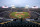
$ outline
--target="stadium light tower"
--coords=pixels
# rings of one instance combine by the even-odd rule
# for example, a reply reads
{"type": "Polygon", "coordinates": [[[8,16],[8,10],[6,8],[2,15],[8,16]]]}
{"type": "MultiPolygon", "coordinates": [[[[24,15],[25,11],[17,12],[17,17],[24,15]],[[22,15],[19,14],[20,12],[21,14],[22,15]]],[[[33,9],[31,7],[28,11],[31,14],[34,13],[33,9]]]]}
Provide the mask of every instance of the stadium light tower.
{"type": "Polygon", "coordinates": [[[28,9],[29,7],[29,5],[27,5],[26,4],[25,9],[28,9]]]}
{"type": "Polygon", "coordinates": [[[8,6],[2,6],[2,8],[8,8],[8,6]]]}
{"type": "Polygon", "coordinates": [[[11,5],[11,12],[13,8],[14,10],[15,8],[15,6],[13,5],[11,5]]]}
{"type": "Polygon", "coordinates": [[[14,5],[10,5],[13,7],[10,8],[15,8],[15,6],[14,5]]]}
{"type": "Polygon", "coordinates": [[[28,9],[29,7],[29,5],[27,5],[26,4],[25,9],[27,9],[30,14],[30,9],[28,9]]]}
{"type": "Polygon", "coordinates": [[[36,8],[37,10],[38,6],[34,6],[31,8],[36,8]]]}

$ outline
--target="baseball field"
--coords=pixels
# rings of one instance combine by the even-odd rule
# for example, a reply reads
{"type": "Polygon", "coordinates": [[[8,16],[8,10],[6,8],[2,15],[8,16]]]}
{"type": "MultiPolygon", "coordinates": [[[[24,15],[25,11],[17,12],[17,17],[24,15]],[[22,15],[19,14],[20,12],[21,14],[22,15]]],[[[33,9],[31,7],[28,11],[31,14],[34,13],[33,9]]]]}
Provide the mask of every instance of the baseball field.
{"type": "Polygon", "coordinates": [[[11,14],[10,12],[10,17],[13,18],[29,18],[30,16],[31,15],[27,12],[12,12],[11,14]]]}

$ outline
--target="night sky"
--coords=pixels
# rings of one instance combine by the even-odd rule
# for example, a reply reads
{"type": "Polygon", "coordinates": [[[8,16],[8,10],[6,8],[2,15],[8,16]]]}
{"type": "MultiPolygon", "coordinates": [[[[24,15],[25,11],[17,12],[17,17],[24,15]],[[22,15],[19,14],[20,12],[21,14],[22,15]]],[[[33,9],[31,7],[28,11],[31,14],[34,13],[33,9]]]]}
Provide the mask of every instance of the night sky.
{"type": "Polygon", "coordinates": [[[15,7],[26,7],[24,6],[29,5],[29,7],[35,6],[39,6],[40,8],[40,0],[0,0],[0,6],[6,5],[10,7],[12,6],[10,5],[15,5],[15,7]]]}

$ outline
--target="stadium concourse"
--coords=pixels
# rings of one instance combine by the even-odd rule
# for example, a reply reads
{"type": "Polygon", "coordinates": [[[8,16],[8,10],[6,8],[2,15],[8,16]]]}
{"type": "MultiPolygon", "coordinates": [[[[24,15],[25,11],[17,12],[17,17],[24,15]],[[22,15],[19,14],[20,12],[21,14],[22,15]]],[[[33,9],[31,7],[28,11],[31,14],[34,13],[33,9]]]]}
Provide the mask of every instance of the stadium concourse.
{"type": "MultiPolygon", "coordinates": [[[[24,8],[16,8],[15,9],[13,8],[11,9],[11,8],[0,8],[0,27],[15,27],[18,26],[18,27],[21,27],[21,26],[24,27],[25,25],[26,27],[40,27],[40,8],[37,9],[32,9],[32,8],[24,9],[24,8]],[[19,12],[20,13],[20,12],[28,12],[29,14],[26,15],[29,15],[30,14],[29,18],[27,16],[23,18],[23,15],[25,15],[22,13],[20,14],[20,18],[19,17],[14,17],[14,18],[12,18],[10,17],[10,13],[12,13],[12,12],[19,12]],[[19,18],[18,20],[17,18],[19,18]],[[21,16],[22,16],[22,17],[21,16]],[[23,19],[22,18],[23,18],[23,19]]],[[[19,16],[19,15],[18,15],[19,16]]]]}

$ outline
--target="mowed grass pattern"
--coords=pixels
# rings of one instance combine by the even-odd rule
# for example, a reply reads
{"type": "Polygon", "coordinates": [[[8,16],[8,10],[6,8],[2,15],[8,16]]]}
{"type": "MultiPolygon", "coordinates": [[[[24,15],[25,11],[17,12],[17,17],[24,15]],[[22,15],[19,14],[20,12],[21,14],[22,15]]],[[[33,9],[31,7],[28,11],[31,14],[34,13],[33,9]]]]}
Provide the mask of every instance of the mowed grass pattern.
{"type": "Polygon", "coordinates": [[[14,12],[13,12],[9,14],[11,15],[11,16],[15,18],[20,18],[18,17],[25,18],[26,18],[30,16],[28,12],[24,12],[21,14],[16,15],[18,16],[14,15],[18,13],[14,12]],[[25,15],[22,15],[23,14],[25,15]]]}

